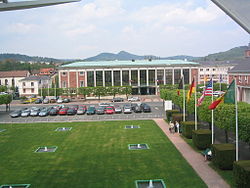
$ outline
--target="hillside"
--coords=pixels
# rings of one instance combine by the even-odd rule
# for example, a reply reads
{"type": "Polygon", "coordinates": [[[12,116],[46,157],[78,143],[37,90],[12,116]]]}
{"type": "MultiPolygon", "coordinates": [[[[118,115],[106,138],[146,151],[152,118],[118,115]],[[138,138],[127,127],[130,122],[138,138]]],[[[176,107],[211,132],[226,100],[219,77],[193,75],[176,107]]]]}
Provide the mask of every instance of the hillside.
{"type": "Polygon", "coordinates": [[[245,50],[249,49],[248,48],[247,46],[239,46],[241,47],[236,47],[231,49],[227,51],[211,54],[210,54],[207,56],[203,57],[197,60],[214,61],[222,61],[231,60],[244,59],[244,54],[245,50]]]}
{"type": "Polygon", "coordinates": [[[17,61],[22,61],[29,62],[27,61],[40,62],[62,62],[62,60],[52,58],[42,57],[34,56],[30,56],[19,54],[3,53],[4,54],[0,54],[0,61],[2,61],[8,59],[14,60],[17,61]]]}

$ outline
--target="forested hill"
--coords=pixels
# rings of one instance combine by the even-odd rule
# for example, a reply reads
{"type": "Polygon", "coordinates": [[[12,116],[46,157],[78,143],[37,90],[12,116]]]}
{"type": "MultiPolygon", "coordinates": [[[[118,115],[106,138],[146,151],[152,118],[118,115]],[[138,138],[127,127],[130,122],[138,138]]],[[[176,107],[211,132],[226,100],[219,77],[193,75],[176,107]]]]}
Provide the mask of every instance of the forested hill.
{"type": "Polygon", "coordinates": [[[30,62],[28,61],[37,62],[62,62],[62,60],[52,58],[42,57],[34,56],[30,56],[18,54],[6,53],[2,53],[4,54],[0,54],[0,61],[2,61],[7,59],[16,60],[14,61],[19,61],[30,62]]]}

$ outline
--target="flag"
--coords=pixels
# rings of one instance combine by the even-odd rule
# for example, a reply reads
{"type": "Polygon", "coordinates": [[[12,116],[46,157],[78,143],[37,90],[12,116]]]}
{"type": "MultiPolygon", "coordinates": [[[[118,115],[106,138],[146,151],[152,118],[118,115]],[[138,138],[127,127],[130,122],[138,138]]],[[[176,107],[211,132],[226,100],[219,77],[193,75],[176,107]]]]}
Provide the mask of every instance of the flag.
{"type": "Polygon", "coordinates": [[[218,105],[224,101],[224,98],[225,94],[224,94],[210,104],[208,108],[211,110],[215,109],[218,105]]]}
{"type": "Polygon", "coordinates": [[[207,96],[212,96],[213,89],[213,85],[212,80],[211,78],[210,80],[206,86],[202,94],[202,95],[198,100],[197,106],[200,106],[202,103],[206,95],[207,96]]]}
{"type": "Polygon", "coordinates": [[[235,80],[233,80],[229,86],[227,92],[225,93],[225,97],[224,102],[230,104],[235,104],[235,99],[236,101],[235,96],[235,80]]]}
{"type": "Polygon", "coordinates": [[[183,77],[181,77],[179,83],[177,93],[179,97],[180,95],[180,89],[183,89],[183,77]]]}
{"type": "Polygon", "coordinates": [[[211,104],[210,103],[209,109],[213,110],[214,109],[222,102],[229,104],[234,104],[236,99],[235,98],[235,80],[233,80],[229,86],[227,91],[222,96],[217,99],[211,104]]]}
{"type": "Polygon", "coordinates": [[[187,95],[187,102],[189,102],[192,94],[193,93],[195,92],[195,82],[194,77],[190,86],[190,88],[187,95]]]}
{"type": "Polygon", "coordinates": [[[213,90],[213,86],[212,79],[210,79],[210,80],[206,86],[204,93],[205,96],[212,96],[213,90]]]}

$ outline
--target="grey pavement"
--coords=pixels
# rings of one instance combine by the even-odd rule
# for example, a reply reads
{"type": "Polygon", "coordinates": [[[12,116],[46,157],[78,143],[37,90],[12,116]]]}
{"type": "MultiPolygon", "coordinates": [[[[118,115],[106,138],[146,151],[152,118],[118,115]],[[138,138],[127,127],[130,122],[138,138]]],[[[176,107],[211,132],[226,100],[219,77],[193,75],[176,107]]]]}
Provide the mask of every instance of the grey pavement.
{"type": "Polygon", "coordinates": [[[172,134],[169,133],[169,126],[165,121],[164,119],[154,119],[154,120],[162,130],[179,151],[182,155],[193,168],[201,178],[207,185],[210,188],[230,188],[230,187],[221,177],[218,173],[208,166],[209,162],[204,161],[204,157],[199,153],[195,151],[180,137],[178,133],[172,134]]]}

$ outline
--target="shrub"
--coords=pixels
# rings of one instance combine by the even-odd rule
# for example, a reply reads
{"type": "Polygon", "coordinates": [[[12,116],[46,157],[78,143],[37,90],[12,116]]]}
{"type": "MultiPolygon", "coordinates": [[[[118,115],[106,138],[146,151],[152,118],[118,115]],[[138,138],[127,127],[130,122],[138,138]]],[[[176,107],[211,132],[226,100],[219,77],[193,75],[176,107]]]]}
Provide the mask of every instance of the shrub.
{"type": "Polygon", "coordinates": [[[172,120],[172,115],[175,113],[179,113],[180,111],[176,109],[172,110],[170,110],[166,111],[167,120],[169,121],[172,120]]]}
{"type": "Polygon", "coordinates": [[[241,161],[235,161],[233,165],[233,171],[234,179],[236,187],[241,188],[245,188],[249,187],[250,183],[250,160],[243,160],[241,161]]]}
{"type": "Polygon", "coordinates": [[[179,122],[183,121],[183,114],[181,113],[175,113],[173,114],[172,115],[172,120],[173,122],[178,121],[179,122]]]}
{"type": "Polygon", "coordinates": [[[233,167],[233,163],[235,159],[235,145],[233,144],[213,144],[211,145],[212,155],[212,161],[215,165],[216,166],[223,170],[231,170],[233,167]]]}
{"type": "Polygon", "coordinates": [[[184,121],[186,122],[181,122],[180,124],[181,126],[182,134],[187,138],[191,139],[192,137],[192,130],[194,130],[195,126],[195,122],[193,121],[184,121]]]}
{"type": "Polygon", "coordinates": [[[212,134],[210,130],[206,129],[201,129],[197,130],[193,130],[192,133],[192,140],[194,145],[199,149],[203,149],[210,148],[212,138],[212,134]]]}

